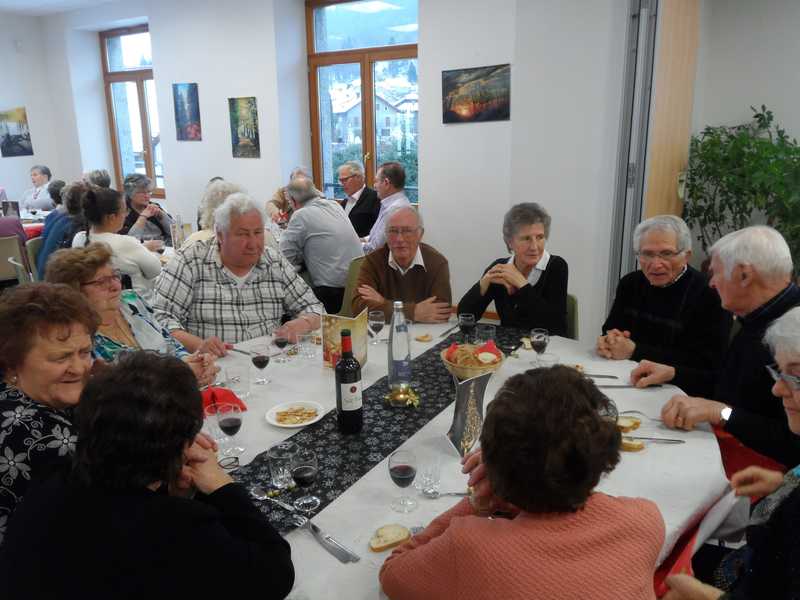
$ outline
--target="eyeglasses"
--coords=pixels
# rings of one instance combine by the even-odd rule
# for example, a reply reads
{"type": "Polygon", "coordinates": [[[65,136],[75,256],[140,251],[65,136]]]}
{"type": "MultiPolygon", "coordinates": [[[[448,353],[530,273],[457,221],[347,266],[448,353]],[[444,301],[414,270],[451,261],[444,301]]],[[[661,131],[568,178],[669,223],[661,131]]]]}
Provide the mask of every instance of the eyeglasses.
{"type": "Polygon", "coordinates": [[[783,373],[778,369],[776,364],[765,366],[775,382],[782,381],[793,391],[800,391],[800,377],[783,373]]]}
{"type": "Polygon", "coordinates": [[[419,227],[409,228],[397,228],[391,227],[386,230],[387,236],[396,236],[409,237],[413,235],[420,229],[419,227]]]}
{"type": "Polygon", "coordinates": [[[357,174],[351,174],[351,175],[344,177],[340,177],[338,180],[340,184],[343,184],[350,180],[351,178],[356,177],[359,175],[357,174]]]}
{"type": "Polygon", "coordinates": [[[677,251],[666,250],[658,252],[646,251],[636,253],[639,259],[645,262],[649,262],[657,258],[663,260],[668,261],[673,259],[680,255],[685,253],[685,251],[677,251]]]}
{"type": "Polygon", "coordinates": [[[95,280],[89,281],[80,285],[82,286],[96,285],[94,286],[109,288],[115,283],[121,281],[121,272],[118,270],[114,270],[112,274],[108,276],[102,277],[95,280]]]}

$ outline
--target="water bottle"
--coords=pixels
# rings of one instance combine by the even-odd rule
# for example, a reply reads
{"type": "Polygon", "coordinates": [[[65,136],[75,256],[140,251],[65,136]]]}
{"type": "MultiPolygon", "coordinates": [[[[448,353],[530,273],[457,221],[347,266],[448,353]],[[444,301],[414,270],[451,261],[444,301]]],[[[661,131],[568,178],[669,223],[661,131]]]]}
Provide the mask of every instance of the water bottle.
{"type": "Polygon", "coordinates": [[[388,382],[390,389],[400,389],[409,387],[411,380],[411,353],[410,334],[407,322],[404,315],[402,301],[395,301],[393,305],[393,314],[389,333],[388,362],[388,382]]]}

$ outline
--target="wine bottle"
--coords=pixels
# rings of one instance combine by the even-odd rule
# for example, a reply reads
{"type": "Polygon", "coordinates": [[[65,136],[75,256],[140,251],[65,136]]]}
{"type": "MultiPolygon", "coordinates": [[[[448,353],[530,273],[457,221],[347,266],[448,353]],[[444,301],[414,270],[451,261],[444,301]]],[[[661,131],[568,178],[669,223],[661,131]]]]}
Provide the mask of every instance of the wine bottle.
{"type": "Polygon", "coordinates": [[[361,374],[361,365],[353,355],[351,335],[350,330],[344,328],[341,332],[341,357],[335,367],[337,410],[337,421],[339,430],[345,434],[359,433],[363,426],[363,404],[361,374]]]}
{"type": "Polygon", "coordinates": [[[411,371],[410,334],[407,322],[404,315],[402,301],[395,301],[393,305],[393,313],[389,335],[388,370],[388,384],[391,389],[407,388],[411,381],[411,371]]]}

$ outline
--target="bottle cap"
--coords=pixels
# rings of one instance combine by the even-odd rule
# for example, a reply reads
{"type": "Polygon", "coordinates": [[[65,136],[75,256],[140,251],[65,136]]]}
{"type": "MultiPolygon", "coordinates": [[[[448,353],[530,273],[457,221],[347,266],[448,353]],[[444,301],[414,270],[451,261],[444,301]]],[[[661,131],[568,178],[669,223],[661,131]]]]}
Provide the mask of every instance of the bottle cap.
{"type": "Polygon", "coordinates": [[[350,336],[351,334],[351,333],[350,329],[343,329],[340,331],[340,335],[343,336],[350,336]]]}
{"type": "Polygon", "coordinates": [[[402,308],[403,306],[403,302],[401,301],[394,301],[393,305],[395,309],[396,308],[402,308]]]}

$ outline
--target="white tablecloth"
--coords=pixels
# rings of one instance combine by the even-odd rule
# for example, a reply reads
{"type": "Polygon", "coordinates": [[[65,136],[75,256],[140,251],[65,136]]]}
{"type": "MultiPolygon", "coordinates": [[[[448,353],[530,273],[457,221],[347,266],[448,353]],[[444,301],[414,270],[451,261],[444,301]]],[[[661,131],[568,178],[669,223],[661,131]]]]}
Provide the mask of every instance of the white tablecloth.
{"type": "MultiPolygon", "coordinates": [[[[369,551],[368,541],[378,527],[390,523],[400,523],[409,526],[423,526],[459,500],[451,497],[430,500],[418,496],[419,508],[407,516],[391,511],[390,503],[400,490],[391,483],[385,459],[314,518],[318,525],[360,554],[362,561],[354,564],[342,564],[329,554],[305,531],[294,531],[288,535],[296,572],[296,585],[290,597],[294,600],[332,598],[379,598],[378,569],[388,553],[376,554],[369,551]]],[[[688,432],[667,430],[661,423],[644,418],[636,434],[685,439],[687,443],[678,445],[652,444],[640,453],[624,453],[617,468],[600,482],[599,489],[607,494],[648,498],[658,505],[666,524],[666,536],[659,563],[669,554],[680,535],[696,523],[725,494],[727,483],[716,438],[708,427],[688,432]]],[[[333,371],[323,367],[319,355],[315,361],[296,357],[288,364],[271,363],[265,372],[273,381],[267,386],[252,386],[245,418],[237,440],[246,446],[245,463],[274,444],[290,436],[297,430],[276,428],[266,422],[264,415],[271,406],[290,400],[315,400],[328,410],[335,407],[333,371]]],[[[452,404],[402,445],[417,454],[420,465],[433,458],[441,462],[442,490],[465,490],[467,477],[460,472],[459,456],[444,435],[452,421],[453,409],[452,404]]],[[[619,380],[595,380],[600,385],[626,384],[633,363],[629,361],[606,361],[572,340],[553,337],[547,350],[559,356],[561,363],[582,365],[587,373],[618,374],[619,380]]],[[[647,390],[625,389],[603,389],[620,410],[636,409],[658,418],[661,406],[680,390],[671,385],[647,390]]],[[[535,354],[521,350],[518,358],[509,358],[491,380],[486,393],[486,405],[506,378],[531,367],[535,354]]],[[[367,387],[386,373],[386,343],[369,347],[369,359],[362,371],[363,385],[367,387]]],[[[413,335],[430,332],[435,341],[426,343],[412,342],[412,355],[417,356],[441,339],[437,336],[446,326],[414,325],[413,335]]],[[[246,357],[234,353],[220,361],[220,366],[250,363],[246,357]]],[[[244,349],[253,344],[249,342],[239,345],[244,349]]]]}

